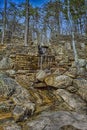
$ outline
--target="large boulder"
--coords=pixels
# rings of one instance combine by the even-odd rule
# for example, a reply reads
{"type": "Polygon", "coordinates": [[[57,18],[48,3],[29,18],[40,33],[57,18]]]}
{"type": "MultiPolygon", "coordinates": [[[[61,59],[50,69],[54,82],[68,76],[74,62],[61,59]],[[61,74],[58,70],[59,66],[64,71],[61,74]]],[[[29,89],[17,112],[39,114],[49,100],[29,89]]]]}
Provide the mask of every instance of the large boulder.
{"type": "Polygon", "coordinates": [[[63,89],[59,89],[55,91],[55,95],[59,95],[68,105],[69,106],[72,108],[73,108],[73,110],[80,112],[84,112],[85,114],[86,110],[86,106],[87,108],[85,101],[81,99],[78,95],[69,93],[69,92],[63,89]]]}
{"type": "Polygon", "coordinates": [[[45,82],[48,86],[52,86],[56,88],[66,88],[68,86],[72,85],[72,79],[69,77],[65,75],[59,75],[61,76],[54,75],[50,75],[45,78],[45,82]]]}
{"type": "Polygon", "coordinates": [[[35,105],[36,104],[32,103],[30,96],[31,98],[31,96],[27,90],[19,85],[14,79],[7,77],[9,76],[4,75],[0,75],[0,95],[8,99],[8,98],[11,99],[12,103],[16,106],[13,111],[13,109],[12,109],[14,117],[15,117],[15,120],[19,120],[21,117],[23,120],[24,116],[23,116],[26,112],[26,117],[34,114],[35,109],[35,105]],[[17,114],[17,118],[16,116],[17,114]]]}
{"type": "Polygon", "coordinates": [[[78,93],[82,98],[83,99],[87,101],[87,80],[83,79],[77,79],[73,80],[73,82],[74,87],[76,87],[78,88],[78,93]]]}
{"type": "Polygon", "coordinates": [[[47,75],[45,71],[41,70],[36,74],[36,79],[40,81],[43,81],[44,79],[47,75]]]}
{"type": "Polygon", "coordinates": [[[16,87],[19,86],[10,78],[9,78],[5,75],[0,74],[0,95],[6,97],[12,96],[16,91],[16,87]]]}
{"type": "MultiPolygon", "coordinates": [[[[55,112],[47,113],[49,112],[43,113],[37,118],[33,121],[28,121],[30,122],[25,123],[25,129],[28,130],[44,130],[42,129],[47,130],[62,130],[63,127],[67,126],[71,126],[70,128],[72,127],[77,129],[73,129],[74,130],[87,130],[87,116],[85,115],[79,114],[75,112],[70,112],[62,111],[58,111],[60,112],[55,112]]],[[[71,130],[72,130],[72,129],[68,129],[71,130]]],[[[66,130],[68,130],[67,128],[66,130]]]]}
{"type": "Polygon", "coordinates": [[[11,69],[13,66],[13,62],[10,58],[6,57],[2,57],[4,58],[0,61],[0,69],[11,69]]]}

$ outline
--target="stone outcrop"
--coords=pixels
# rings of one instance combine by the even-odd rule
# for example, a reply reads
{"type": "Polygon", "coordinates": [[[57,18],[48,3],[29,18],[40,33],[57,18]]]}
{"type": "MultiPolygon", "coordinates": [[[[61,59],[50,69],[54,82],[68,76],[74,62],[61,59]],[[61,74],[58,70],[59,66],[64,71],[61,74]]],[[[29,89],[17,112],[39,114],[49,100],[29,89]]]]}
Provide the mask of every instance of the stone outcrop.
{"type": "MultiPolygon", "coordinates": [[[[16,121],[16,115],[17,115],[17,120],[20,119],[20,114],[22,117],[22,121],[24,118],[25,117],[29,117],[31,114],[32,116],[35,110],[35,104],[30,101],[30,95],[25,88],[22,88],[15,80],[10,78],[7,76],[3,74],[1,75],[0,76],[0,96],[4,97],[11,100],[11,101],[13,105],[13,106],[10,112],[14,111],[13,112],[13,115],[15,115],[15,116],[13,116],[15,119],[16,121]],[[22,115],[26,113],[26,116],[22,115]],[[14,108],[15,104],[17,107],[14,108]],[[21,107],[18,107],[19,106],[21,107]]],[[[7,106],[5,104],[5,108],[2,110],[6,109],[4,110],[7,110],[7,106]]],[[[9,106],[8,108],[9,110],[11,106],[9,106]]],[[[10,103],[9,105],[11,105],[10,103]]]]}
{"type": "MultiPolygon", "coordinates": [[[[70,112],[60,111],[58,112],[44,113],[39,116],[38,118],[33,121],[28,122],[25,127],[26,129],[27,130],[43,130],[41,129],[50,130],[52,129],[53,130],[60,130],[67,125],[68,126],[72,126],[72,127],[76,129],[74,130],[87,130],[87,116],[85,115],[79,114],[74,112],[68,113],[70,112]]],[[[68,129],[71,130],[73,129],[68,129]]]]}
{"type": "Polygon", "coordinates": [[[79,112],[85,112],[86,114],[86,108],[87,106],[85,101],[81,99],[78,95],[69,93],[69,92],[63,89],[59,89],[55,91],[55,95],[59,95],[68,105],[76,111],[79,112]]]}
{"type": "Polygon", "coordinates": [[[56,88],[66,88],[68,86],[72,85],[72,79],[69,77],[65,75],[55,76],[57,75],[50,75],[45,78],[45,82],[48,86],[52,86],[56,88]]]}

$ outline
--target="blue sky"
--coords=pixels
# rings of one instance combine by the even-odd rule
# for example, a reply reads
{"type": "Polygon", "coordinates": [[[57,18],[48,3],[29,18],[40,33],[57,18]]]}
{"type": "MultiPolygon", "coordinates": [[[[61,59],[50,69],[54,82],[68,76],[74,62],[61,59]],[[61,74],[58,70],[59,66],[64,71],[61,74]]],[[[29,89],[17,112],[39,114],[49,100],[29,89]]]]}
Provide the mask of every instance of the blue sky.
{"type": "Polygon", "coordinates": [[[30,0],[31,4],[34,6],[40,6],[48,0],[30,0]]]}
{"type": "MultiPolygon", "coordinates": [[[[32,5],[32,6],[36,7],[34,6],[39,6],[39,7],[43,5],[45,2],[50,1],[48,0],[30,0],[30,2],[32,5]]],[[[17,3],[25,2],[27,0],[6,0],[9,1],[13,1],[17,3]]],[[[0,0],[0,7],[2,7],[4,2],[4,0],[0,0]]]]}

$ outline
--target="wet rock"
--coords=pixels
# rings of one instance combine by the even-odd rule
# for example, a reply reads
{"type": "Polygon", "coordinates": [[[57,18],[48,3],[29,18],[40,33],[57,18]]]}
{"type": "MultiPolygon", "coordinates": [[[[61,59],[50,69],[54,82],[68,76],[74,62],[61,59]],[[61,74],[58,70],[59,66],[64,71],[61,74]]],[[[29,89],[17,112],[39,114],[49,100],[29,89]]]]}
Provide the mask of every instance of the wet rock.
{"type": "Polygon", "coordinates": [[[13,116],[15,120],[16,121],[20,121],[24,120],[24,119],[29,117],[34,114],[35,108],[35,104],[30,102],[30,103],[20,105],[16,105],[16,106],[13,111],[13,116]]]}
{"type": "Polygon", "coordinates": [[[55,95],[57,95],[58,94],[61,98],[62,96],[62,98],[69,106],[73,108],[73,110],[78,111],[76,112],[81,112],[86,113],[86,106],[87,108],[85,101],[81,99],[78,95],[69,93],[69,92],[63,89],[59,89],[55,91],[55,95]]]}
{"type": "MultiPolygon", "coordinates": [[[[60,112],[55,112],[47,113],[49,112],[43,113],[37,118],[33,121],[27,122],[25,126],[26,130],[44,130],[42,129],[47,130],[60,130],[64,128],[65,126],[69,126],[71,128],[76,128],[74,129],[68,129],[71,130],[77,130],[75,129],[80,130],[87,130],[87,116],[85,115],[79,114],[75,112],[69,112],[71,113],[64,111],[58,111],[60,112]]],[[[66,130],[68,130],[67,128],[66,130]]]]}
{"type": "Polygon", "coordinates": [[[3,127],[4,130],[22,130],[21,126],[20,126],[15,123],[13,124],[9,124],[3,127]]]}
{"type": "Polygon", "coordinates": [[[7,57],[4,57],[0,62],[0,69],[11,69],[13,67],[13,63],[11,59],[7,57]]]}
{"type": "Polygon", "coordinates": [[[45,79],[45,83],[49,86],[52,86],[56,88],[66,88],[68,86],[72,85],[72,79],[69,77],[65,75],[55,76],[57,75],[49,75],[51,76],[47,76],[45,79]]]}
{"type": "Polygon", "coordinates": [[[83,79],[76,79],[73,81],[73,85],[78,88],[78,93],[82,98],[83,99],[87,101],[87,80],[83,79]]]}
{"type": "Polygon", "coordinates": [[[45,71],[41,70],[36,74],[36,79],[40,81],[43,81],[44,79],[47,75],[45,71]]]}

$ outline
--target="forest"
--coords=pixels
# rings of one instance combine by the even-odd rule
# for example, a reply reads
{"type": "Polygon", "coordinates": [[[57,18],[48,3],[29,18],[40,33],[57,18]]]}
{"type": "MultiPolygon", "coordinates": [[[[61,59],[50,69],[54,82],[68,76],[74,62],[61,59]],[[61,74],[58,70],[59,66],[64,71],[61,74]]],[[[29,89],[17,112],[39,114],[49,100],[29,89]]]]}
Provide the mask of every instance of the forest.
{"type": "Polygon", "coordinates": [[[87,0],[30,0],[0,0],[0,130],[87,130],[87,0]]]}
{"type": "MultiPolygon", "coordinates": [[[[9,34],[11,38],[16,36],[20,38],[26,39],[34,41],[37,40],[38,44],[43,43],[47,43],[53,37],[57,35],[71,35],[72,30],[76,35],[85,36],[87,36],[87,1],[85,0],[79,0],[81,1],[73,0],[49,0],[46,2],[40,7],[32,7],[34,6],[29,3],[29,0],[22,2],[13,2],[8,0],[4,0],[3,6],[1,6],[0,13],[0,28],[2,31],[0,32],[3,32],[3,36],[1,41],[3,45],[4,39],[4,37],[7,31],[7,35],[9,33],[11,34],[9,34]],[[28,37],[26,38],[23,37],[28,37]],[[29,34],[26,34],[27,33],[29,34]]],[[[29,44],[25,39],[24,44],[24,45],[29,44]]],[[[10,44],[10,41],[9,42],[10,44]]]]}

